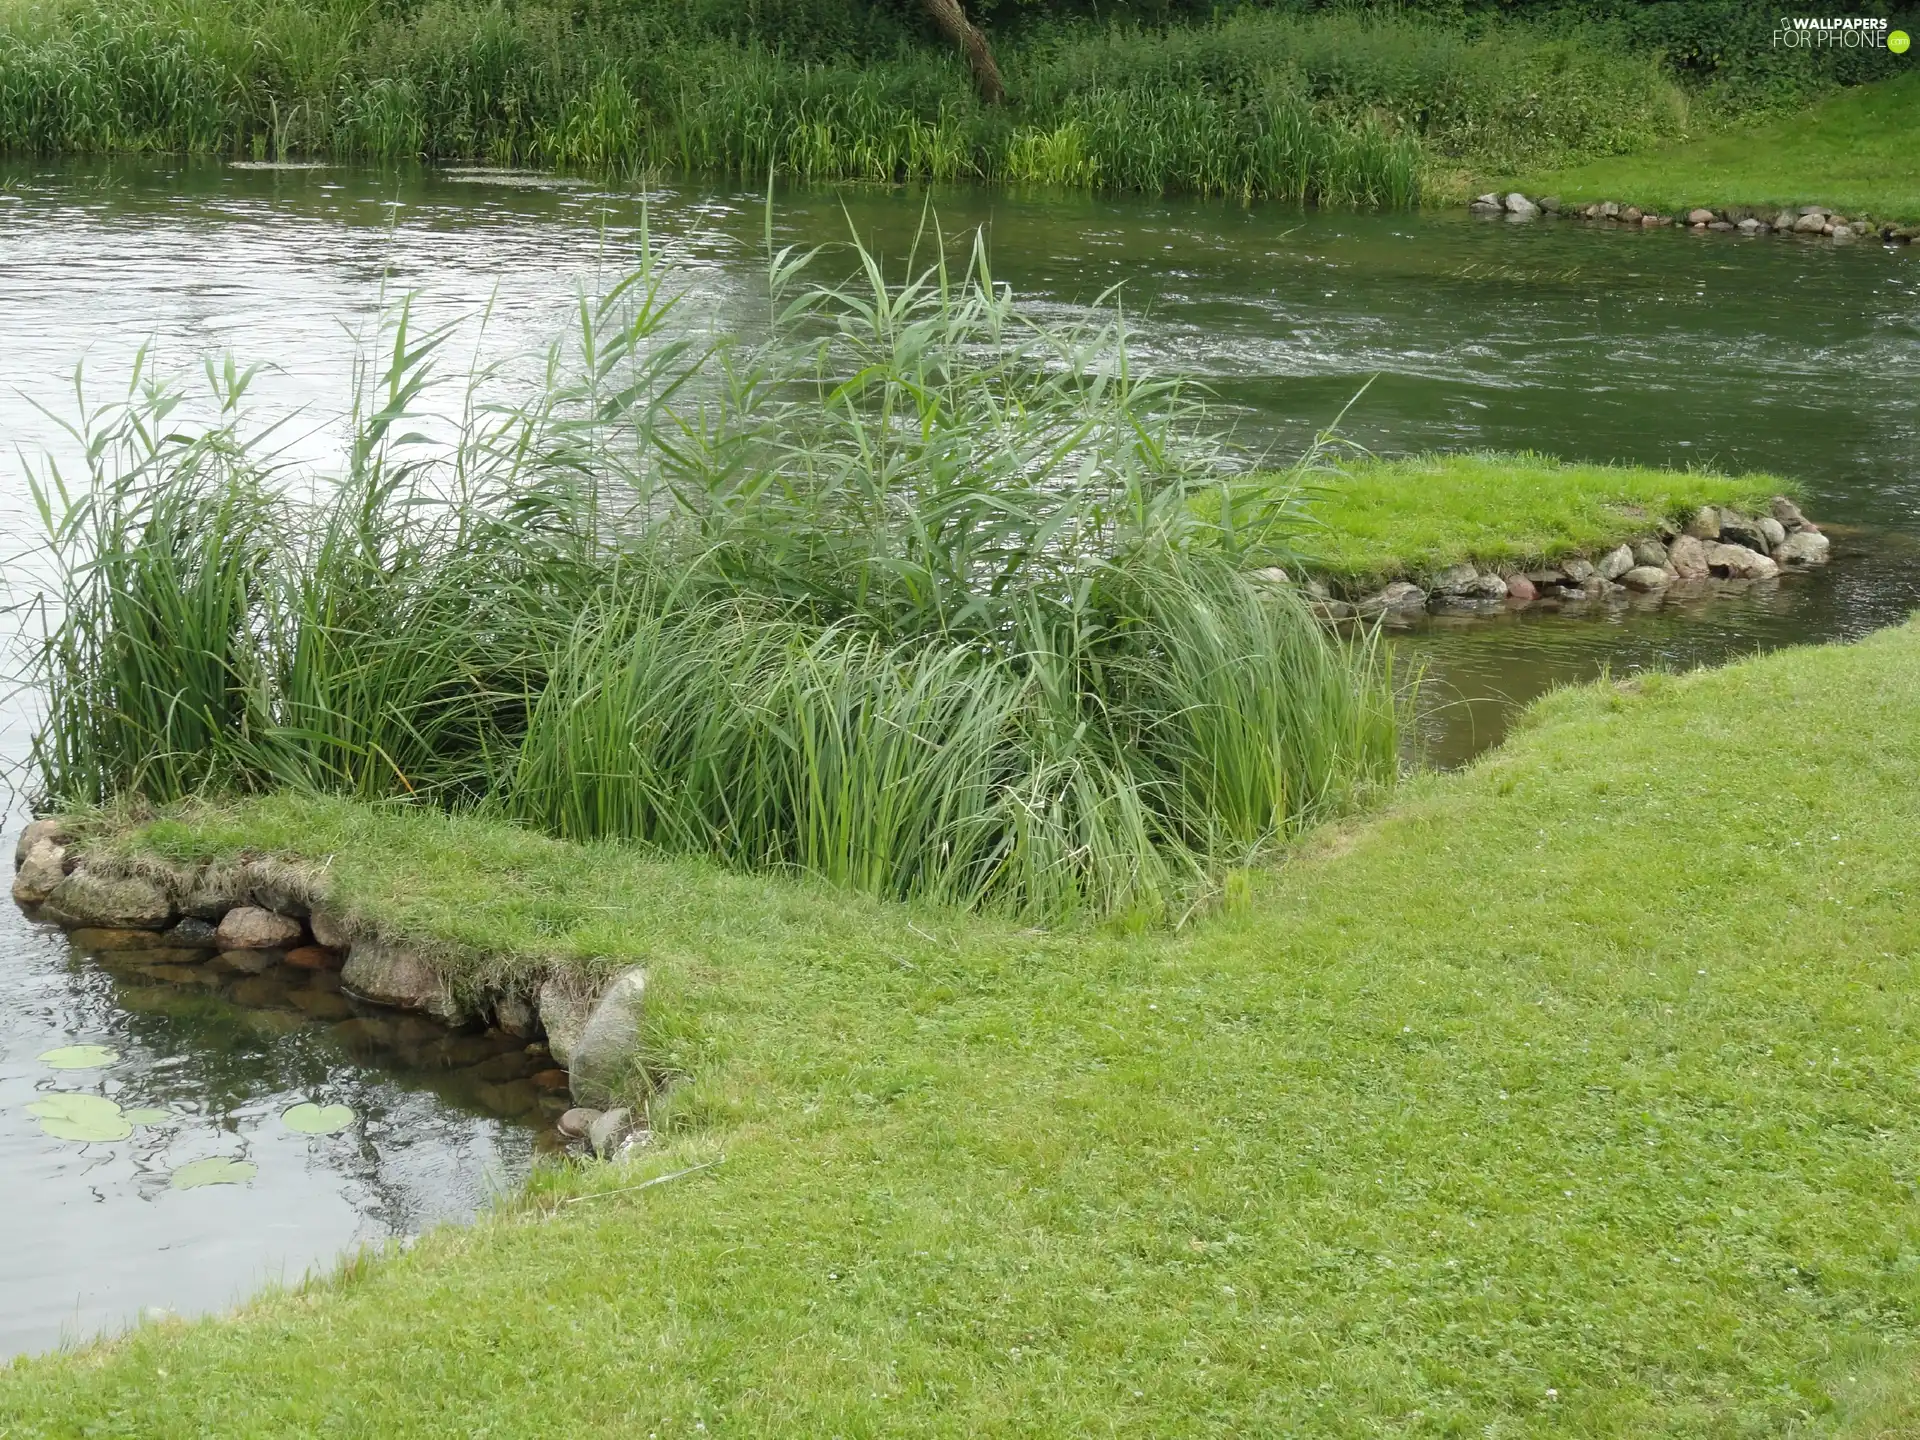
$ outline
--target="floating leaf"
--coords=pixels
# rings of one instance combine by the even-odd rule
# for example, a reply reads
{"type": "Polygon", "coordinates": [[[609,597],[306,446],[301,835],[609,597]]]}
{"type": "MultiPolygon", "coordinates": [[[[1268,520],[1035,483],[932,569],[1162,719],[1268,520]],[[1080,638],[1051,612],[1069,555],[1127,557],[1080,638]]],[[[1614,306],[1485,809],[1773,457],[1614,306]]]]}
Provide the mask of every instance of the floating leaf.
{"type": "Polygon", "coordinates": [[[56,1070],[73,1070],[105,1067],[120,1060],[120,1053],[108,1047],[96,1045],[74,1045],[53,1049],[36,1057],[43,1063],[56,1070]]]}
{"type": "Polygon", "coordinates": [[[285,1111],[281,1118],[287,1128],[298,1133],[317,1135],[334,1134],[347,1128],[356,1119],[354,1111],[345,1105],[336,1104],[323,1106],[311,1103],[300,1103],[285,1111]]]}
{"type": "Polygon", "coordinates": [[[175,1118],[169,1110],[153,1107],[137,1107],[123,1111],[123,1117],[133,1125],[148,1126],[164,1123],[175,1118]]]}
{"type": "Polygon", "coordinates": [[[177,1189],[187,1189],[220,1184],[242,1184],[252,1179],[257,1172],[257,1167],[249,1162],[222,1157],[211,1157],[183,1164],[171,1174],[171,1186],[177,1189]]]}
{"type": "Polygon", "coordinates": [[[26,1108],[40,1119],[44,1131],[55,1138],[85,1143],[118,1141],[130,1137],[132,1129],[117,1103],[103,1097],[85,1094],[61,1093],[46,1096],[26,1108]]]}

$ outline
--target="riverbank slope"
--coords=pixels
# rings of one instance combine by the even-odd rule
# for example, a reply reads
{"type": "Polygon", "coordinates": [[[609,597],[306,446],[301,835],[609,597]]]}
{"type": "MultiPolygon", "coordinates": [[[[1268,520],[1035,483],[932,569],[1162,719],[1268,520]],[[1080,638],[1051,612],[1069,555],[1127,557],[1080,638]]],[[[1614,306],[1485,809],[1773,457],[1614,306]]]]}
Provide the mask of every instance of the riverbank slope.
{"type": "Polygon", "coordinates": [[[1877,220],[1912,222],[1920,219],[1920,72],[1838,91],[1798,114],[1551,170],[1507,177],[1498,189],[1557,195],[1565,205],[1606,200],[1637,205],[1647,212],[1684,213],[1693,207],[1829,205],[1849,214],[1869,213],[1877,220]]]}
{"type": "Polygon", "coordinates": [[[1912,1003],[1920,928],[1906,894],[1920,818],[1920,628],[1908,626],[1851,646],[1789,651],[1713,672],[1566,691],[1539,706],[1523,732],[1465,773],[1416,781],[1380,816],[1319,833],[1221,913],[1173,936],[1037,932],[456,819],[278,797],[160,822],[141,841],[179,856],[250,844],[332,861],[339,882],[425,928],[513,943],[580,945],[657,970],[651,1043],[682,1073],[659,1151],[630,1168],[547,1171],[496,1216],[215,1321],[150,1327],[106,1348],[19,1364],[0,1381],[0,1430],[25,1434],[752,1434],[1373,1433],[1894,1433],[1912,1417],[1904,1367],[1916,1320],[1914,1158],[1920,1151],[1920,1017],[1912,1003]]]}

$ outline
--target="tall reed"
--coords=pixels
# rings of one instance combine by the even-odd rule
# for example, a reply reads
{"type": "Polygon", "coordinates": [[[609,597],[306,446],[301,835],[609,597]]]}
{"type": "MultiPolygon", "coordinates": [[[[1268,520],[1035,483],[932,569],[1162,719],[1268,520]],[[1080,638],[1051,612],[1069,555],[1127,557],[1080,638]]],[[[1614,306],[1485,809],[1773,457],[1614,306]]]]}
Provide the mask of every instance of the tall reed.
{"type": "Polygon", "coordinates": [[[1394,776],[1396,716],[1390,676],[1372,639],[1329,635],[1290,593],[1250,583],[1241,556],[1284,546],[1292,517],[1258,488],[1225,477],[1185,387],[1136,370],[1117,314],[1041,324],[993,281],[979,237],[961,262],[939,256],[894,282],[857,246],[852,282],[814,283],[817,255],[772,256],[767,335],[696,340],[685,328],[665,267],[653,261],[580,311],[575,334],[550,357],[548,384],[516,405],[469,403],[444,446],[423,441],[418,425],[446,333],[420,334],[402,305],[360,377],[347,450],[336,475],[286,474],[242,432],[246,373],[211,367],[220,416],[197,431],[177,420],[178,396],[141,370],[126,398],[77,422],[87,473],[47,471],[38,489],[60,582],[33,668],[48,708],[34,750],[41,787],[62,802],[286,785],[494,810],[567,836],[632,838],[749,866],[800,868],[861,889],[1054,919],[1084,913],[1164,916],[1231,863],[1394,776]]]}

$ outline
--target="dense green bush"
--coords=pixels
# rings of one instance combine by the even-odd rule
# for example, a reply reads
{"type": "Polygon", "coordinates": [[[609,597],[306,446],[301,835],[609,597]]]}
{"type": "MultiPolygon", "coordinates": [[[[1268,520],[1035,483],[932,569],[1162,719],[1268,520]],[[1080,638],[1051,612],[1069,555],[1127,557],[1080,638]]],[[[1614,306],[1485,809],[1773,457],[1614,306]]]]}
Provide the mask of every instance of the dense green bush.
{"type": "MultiPolygon", "coordinates": [[[[778,50],[720,23],[734,12],[639,5],[609,9],[425,0],[410,5],[240,0],[49,0],[0,12],[0,144],[17,151],[108,150],[197,151],[271,157],[305,154],[684,169],[750,176],[977,179],[1386,204],[1413,202],[1423,161],[1493,166],[1629,148],[1677,131],[1685,115],[1681,94],[1651,57],[1512,26],[1476,32],[1423,19],[1245,10],[1214,23],[1150,30],[1121,25],[1034,26],[1002,52],[1014,103],[983,107],[956,56],[910,41],[905,19],[882,12],[820,28],[808,45],[778,50]]],[[[797,3],[763,20],[777,31],[814,13],[797,3]]]]}

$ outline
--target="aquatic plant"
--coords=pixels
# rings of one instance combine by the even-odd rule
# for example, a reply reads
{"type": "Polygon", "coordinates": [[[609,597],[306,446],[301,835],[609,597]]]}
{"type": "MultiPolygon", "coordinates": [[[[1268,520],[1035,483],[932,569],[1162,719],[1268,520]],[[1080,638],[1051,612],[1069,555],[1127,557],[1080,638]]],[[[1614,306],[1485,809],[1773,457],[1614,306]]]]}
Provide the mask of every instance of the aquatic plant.
{"type": "Polygon", "coordinates": [[[941,253],[895,282],[862,250],[848,284],[815,283],[818,255],[771,256],[767,333],[754,340],[692,333],[657,258],[580,309],[574,334],[549,355],[546,384],[517,403],[479,403],[480,376],[444,444],[425,439],[427,397],[445,331],[421,335],[402,304],[361,373],[340,473],[289,476],[244,431],[245,370],[208,367],[219,417],[196,430],[175,415],[180,396],[141,367],[125,401],[82,415],[83,477],[48,468],[37,487],[59,584],[32,667],[48,708],[34,748],[40,786],[65,803],[283,785],[490,809],[568,836],[633,838],[751,866],[799,867],[871,891],[1054,918],[1082,913],[1168,916],[1234,862],[1395,774],[1396,717],[1390,678],[1372,639],[1330,636],[1290,592],[1250,581],[1243,556],[1284,552],[1293,515],[1270,482],[1227,478],[1186,387],[1136,369],[1117,310],[1062,325],[1033,320],[992,277],[979,238],[961,260],[941,253]]]}

